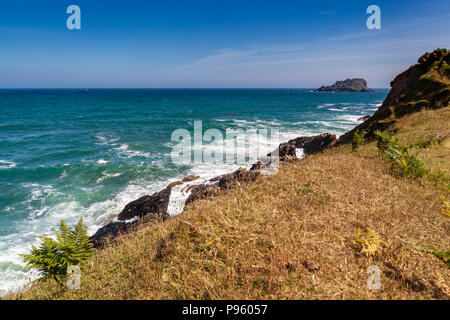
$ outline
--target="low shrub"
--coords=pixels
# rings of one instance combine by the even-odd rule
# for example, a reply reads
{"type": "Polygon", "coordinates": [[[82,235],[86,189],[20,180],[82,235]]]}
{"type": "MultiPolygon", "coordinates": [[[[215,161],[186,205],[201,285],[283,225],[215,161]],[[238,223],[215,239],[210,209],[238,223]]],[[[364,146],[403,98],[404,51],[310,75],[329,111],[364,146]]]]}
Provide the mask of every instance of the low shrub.
{"type": "Polygon", "coordinates": [[[365,143],[365,136],[366,132],[367,131],[363,130],[361,132],[358,130],[357,129],[354,133],[352,141],[352,150],[354,151],[356,150],[365,143]]]}
{"type": "Polygon", "coordinates": [[[398,139],[393,137],[392,133],[383,133],[379,131],[375,131],[374,133],[377,139],[377,146],[379,149],[393,164],[394,169],[401,175],[407,175],[415,177],[422,177],[427,174],[427,170],[424,168],[423,163],[417,156],[409,153],[407,148],[399,143],[398,139]]]}
{"type": "Polygon", "coordinates": [[[21,255],[23,260],[29,269],[37,269],[40,275],[39,281],[50,279],[54,279],[61,284],[65,279],[68,266],[77,266],[81,267],[85,265],[88,258],[92,255],[94,250],[88,236],[87,231],[83,225],[83,221],[81,217],[79,221],[72,231],[62,219],[60,225],[60,233],[55,230],[56,240],[46,237],[38,237],[42,240],[38,249],[33,245],[30,253],[21,255]]]}

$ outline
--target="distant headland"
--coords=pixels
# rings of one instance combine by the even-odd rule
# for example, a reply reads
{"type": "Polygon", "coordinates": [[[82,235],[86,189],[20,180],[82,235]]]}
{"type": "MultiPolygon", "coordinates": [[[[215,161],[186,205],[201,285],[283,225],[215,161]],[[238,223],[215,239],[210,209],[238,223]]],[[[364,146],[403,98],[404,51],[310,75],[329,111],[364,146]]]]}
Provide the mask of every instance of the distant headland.
{"type": "Polygon", "coordinates": [[[334,85],[328,86],[323,86],[315,91],[322,92],[372,92],[373,90],[367,87],[367,82],[365,79],[359,78],[355,78],[353,79],[347,79],[343,81],[338,81],[333,84],[334,85]]]}

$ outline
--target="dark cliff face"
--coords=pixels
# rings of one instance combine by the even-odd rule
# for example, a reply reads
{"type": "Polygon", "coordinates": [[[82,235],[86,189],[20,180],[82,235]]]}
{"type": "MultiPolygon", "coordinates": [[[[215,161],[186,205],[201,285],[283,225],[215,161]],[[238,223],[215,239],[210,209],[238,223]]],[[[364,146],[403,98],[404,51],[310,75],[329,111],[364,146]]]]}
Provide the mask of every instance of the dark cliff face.
{"type": "Polygon", "coordinates": [[[371,138],[375,130],[385,130],[390,126],[399,118],[407,114],[419,111],[423,109],[437,109],[449,106],[450,92],[450,51],[445,49],[438,49],[433,52],[425,54],[419,58],[418,64],[412,66],[407,70],[397,76],[391,83],[391,90],[383,103],[373,116],[357,127],[339,138],[338,144],[350,143],[356,130],[367,130],[366,137],[371,138]]]}
{"type": "Polygon", "coordinates": [[[369,92],[374,91],[367,87],[367,81],[364,79],[360,78],[356,78],[354,79],[349,79],[342,81],[338,81],[334,84],[330,86],[323,86],[320,88],[315,91],[340,92],[369,92]]]}

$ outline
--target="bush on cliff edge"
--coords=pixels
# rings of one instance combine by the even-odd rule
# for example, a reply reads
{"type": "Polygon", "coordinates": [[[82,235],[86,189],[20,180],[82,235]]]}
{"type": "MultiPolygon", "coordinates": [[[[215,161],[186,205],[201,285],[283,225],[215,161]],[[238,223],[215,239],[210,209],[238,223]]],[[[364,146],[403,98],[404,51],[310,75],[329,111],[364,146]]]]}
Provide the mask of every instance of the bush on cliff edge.
{"type": "Polygon", "coordinates": [[[72,231],[62,219],[60,225],[60,233],[55,230],[56,240],[46,237],[38,237],[42,240],[38,249],[33,245],[30,253],[21,255],[24,261],[29,269],[37,269],[41,277],[36,280],[40,281],[49,279],[53,279],[60,283],[62,283],[66,277],[66,271],[69,266],[84,266],[88,258],[92,255],[94,250],[92,245],[89,241],[89,237],[86,229],[83,225],[83,221],[81,217],[79,221],[72,231]]]}

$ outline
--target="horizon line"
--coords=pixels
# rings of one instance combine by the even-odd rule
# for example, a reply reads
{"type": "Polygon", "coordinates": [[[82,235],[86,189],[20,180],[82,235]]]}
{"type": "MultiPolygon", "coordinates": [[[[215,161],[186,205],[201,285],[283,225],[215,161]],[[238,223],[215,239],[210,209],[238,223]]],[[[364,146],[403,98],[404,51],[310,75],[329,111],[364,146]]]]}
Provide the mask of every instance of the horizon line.
{"type": "MultiPolygon", "coordinates": [[[[209,90],[207,89],[216,90],[224,90],[243,89],[248,90],[252,89],[259,90],[274,90],[281,89],[296,90],[300,89],[309,90],[317,90],[317,87],[63,87],[59,88],[45,87],[40,88],[38,87],[22,87],[20,88],[0,88],[0,90],[162,90],[178,90],[182,89],[197,90],[209,90]]],[[[372,89],[390,89],[390,87],[373,87],[372,89]]],[[[342,91],[345,92],[351,92],[349,91],[342,91]]]]}

